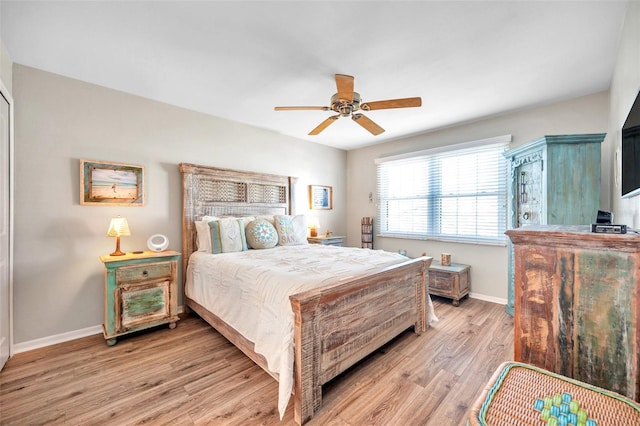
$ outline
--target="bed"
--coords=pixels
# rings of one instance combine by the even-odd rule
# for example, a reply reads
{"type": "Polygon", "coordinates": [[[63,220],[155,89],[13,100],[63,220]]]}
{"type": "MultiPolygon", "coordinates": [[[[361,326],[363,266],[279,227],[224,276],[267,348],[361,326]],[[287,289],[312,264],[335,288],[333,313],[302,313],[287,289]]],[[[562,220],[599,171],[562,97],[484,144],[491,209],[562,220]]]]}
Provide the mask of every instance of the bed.
{"type": "MultiPolygon", "coordinates": [[[[294,215],[296,179],[291,177],[225,169],[181,163],[183,201],[182,228],[184,305],[201,317],[255,362],[280,382],[280,397],[282,401],[283,381],[290,380],[292,384],[295,422],[302,424],[311,419],[321,406],[323,385],[410,327],[418,334],[425,332],[432,312],[427,290],[429,257],[401,260],[379,267],[367,267],[366,273],[357,274],[352,277],[347,273],[313,287],[297,287],[301,290],[288,295],[292,321],[292,377],[282,377],[269,366],[268,359],[256,349],[255,339],[247,337],[226,321],[224,313],[208,306],[207,300],[186,291],[195,270],[205,271],[204,266],[196,266],[196,259],[206,258],[210,262],[222,261],[223,255],[201,256],[197,249],[196,223],[206,216],[225,217],[244,217],[294,215]]],[[[304,251],[317,250],[334,250],[339,248],[319,246],[287,251],[285,247],[279,249],[293,259],[304,251]]],[[[258,267],[262,263],[245,258],[253,253],[242,253],[240,262],[258,267]]],[[[265,257],[267,250],[248,250],[265,257]]],[[[358,250],[357,254],[378,252],[362,249],[344,249],[358,250]]],[[[279,408],[282,416],[283,409],[280,401],[279,408]]]]}

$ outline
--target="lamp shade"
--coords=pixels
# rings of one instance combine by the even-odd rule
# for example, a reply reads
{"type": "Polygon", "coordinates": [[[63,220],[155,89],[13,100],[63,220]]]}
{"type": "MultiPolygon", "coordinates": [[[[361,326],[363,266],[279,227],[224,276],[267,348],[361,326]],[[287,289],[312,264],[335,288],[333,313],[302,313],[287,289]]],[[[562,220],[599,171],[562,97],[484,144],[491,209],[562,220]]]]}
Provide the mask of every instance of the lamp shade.
{"type": "Polygon", "coordinates": [[[319,228],[320,226],[319,220],[318,217],[310,217],[307,224],[308,228],[315,229],[319,228]]]}
{"type": "Polygon", "coordinates": [[[107,236],[111,237],[130,236],[130,230],[126,218],[118,216],[111,219],[111,221],[107,232],[107,236]]]}

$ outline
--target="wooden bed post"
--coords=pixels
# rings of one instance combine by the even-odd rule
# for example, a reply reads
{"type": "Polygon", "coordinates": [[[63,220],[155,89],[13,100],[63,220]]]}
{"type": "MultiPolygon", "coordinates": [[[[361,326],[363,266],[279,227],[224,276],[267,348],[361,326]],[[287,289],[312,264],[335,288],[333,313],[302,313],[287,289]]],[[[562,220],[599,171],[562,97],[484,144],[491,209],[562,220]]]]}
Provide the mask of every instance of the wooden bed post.
{"type": "Polygon", "coordinates": [[[295,189],[297,181],[297,178],[293,177],[289,177],[288,180],[289,185],[287,186],[289,187],[288,192],[288,201],[289,213],[287,214],[294,215],[295,215],[295,199],[296,201],[295,193],[295,189]]]}
{"type": "Polygon", "coordinates": [[[421,257],[425,259],[421,264],[422,266],[421,279],[419,283],[416,283],[416,299],[418,306],[418,317],[414,329],[416,334],[420,335],[426,331],[429,325],[427,311],[429,310],[428,305],[428,286],[429,282],[428,273],[428,269],[431,263],[431,259],[426,257],[424,252],[421,257]]]}
{"type": "Polygon", "coordinates": [[[311,419],[320,408],[322,401],[322,384],[320,380],[320,356],[321,350],[319,338],[318,322],[315,314],[319,299],[315,296],[315,300],[306,300],[302,306],[300,299],[290,299],[295,317],[294,326],[295,330],[294,349],[294,419],[298,424],[302,424],[311,419]]]}
{"type": "MultiPolygon", "coordinates": [[[[189,257],[195,250],[194,241],[196,234],[195,229],[193,212],[195,211],[194,201],[195,197],[193,193],[193,176],[190,172],[189,165],[180,164],[179,166],[182,177],[182,189],[183,193],[182,202],[182,281],[183,294],[187,274],[186,274],[189,257]]],[[[186,304],[184,309],[187,309],[186,304]]]]}

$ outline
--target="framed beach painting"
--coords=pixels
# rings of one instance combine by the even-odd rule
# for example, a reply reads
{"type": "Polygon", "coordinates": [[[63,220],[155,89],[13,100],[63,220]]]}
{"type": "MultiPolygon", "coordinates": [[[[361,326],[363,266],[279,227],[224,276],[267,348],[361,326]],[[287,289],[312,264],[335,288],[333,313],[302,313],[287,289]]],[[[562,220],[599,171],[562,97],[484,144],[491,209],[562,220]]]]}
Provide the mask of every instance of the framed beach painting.
{"type": "Polygon", "coordinates": [[[332,186],[309,185],[309,191],[310,209],[333,209],[332,200],[332,186]]]}
{"type": "Polygon", "coordinates": [[[80,205],[114,205],[143,206],[145,202],[144,179],[144,167],[139,165],[87,160],[81,159],[80,164],[80,205]]]}

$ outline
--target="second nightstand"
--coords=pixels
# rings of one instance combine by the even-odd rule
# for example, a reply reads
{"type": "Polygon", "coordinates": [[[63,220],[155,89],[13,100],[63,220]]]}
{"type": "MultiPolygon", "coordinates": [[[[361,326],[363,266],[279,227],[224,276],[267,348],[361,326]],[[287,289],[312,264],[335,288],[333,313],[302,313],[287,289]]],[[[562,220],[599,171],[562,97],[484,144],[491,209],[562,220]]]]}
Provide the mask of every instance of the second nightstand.
{"type": "Polygon", "coordinates": [[[429,269],[429,293],[435,295],[453,299],[453,306],[459,306],[459,301],[470,292],[470,266],[463,264],[453,263],[449,266],[444,266],[438,263],[432,263],[429,269]]]}
{"type": "Polygon", "coordinates": [[[309,243],[314,244],[330,245],[337,246],[343,246],[344,241],[345,237],[343,236],[328,236],[330,237],[322,236],[316,237],[308,237],[307,239],[309,243]]]}
{"type": "Polygon", "coordinates": [[[117,341],[117,337],[155,326],[169,323],[169,328],[174,328],[179,318],[177,314],[177,270],[180,253],[173,251],[154,252],[146,251],[139,254],[129,253],[123,256],[116,256],[104,255],[100,257],[105,266],[104,299],[104,316],[103,333],[108,345],[114,345],[117,341]]]}

